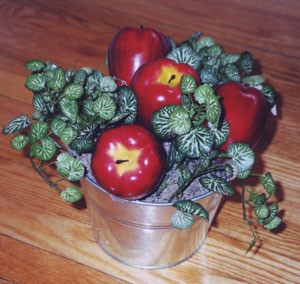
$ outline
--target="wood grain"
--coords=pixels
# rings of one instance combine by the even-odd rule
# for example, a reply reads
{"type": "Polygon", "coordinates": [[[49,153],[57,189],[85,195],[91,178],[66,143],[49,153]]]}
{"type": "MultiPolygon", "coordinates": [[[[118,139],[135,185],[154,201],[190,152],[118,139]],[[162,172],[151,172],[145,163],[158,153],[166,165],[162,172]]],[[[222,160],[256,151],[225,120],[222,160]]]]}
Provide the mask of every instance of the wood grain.
{"type": "Polygon", "coordinates": [[[125,266],[113,260],[100,249],[92,237],[87,210],[83,203],[77,207],[64,203],[56,192],[50,191],[33,170],[24,155],[11,149],[9,137],[1,135],[0,158],[1,185],[0,190],[0,283],[164,283],[283,283],[300,283],[300,227],[299,223],[300,187],[299,121],[300,117],[299,81],[300,77],[300,2],[296,0],[247,1],[227,0],[205,0],[201,1],[185,0],[168,1],[164,0],[141,1],[103,0],[99,1],[85,0],[46,1],[38,0],[1,0],[0,5],[0,129],[17,114],[31,112],[31,95],[24,87],[24,80],[27,74],[23,63],[33,58],[52,61],[66,68],[88,66],[105,71],[105,56],[109,42],[118,29],[127,25],[152,27],[172,36],[177,41],[182,41],[195,31],[202,31],[206,35],[213,37],[230,52],[250,50],[258,60],[264,75],[280,94],[277,117],[270,117],[269,125],[260,143],[255,150],[257,161],[255,168],[257,172],[271,171],[278,183],[278,198],[284,223],[275,233],[258,230],[262,245],[245,257],[244,253],[251,238],[251,234],[242,219],[242,211],[239,196],[241,189],[237,186],[235,199],[223,202],[203,247],[189,260],[175,267],[159,270],[141,270],[125,266]]]}

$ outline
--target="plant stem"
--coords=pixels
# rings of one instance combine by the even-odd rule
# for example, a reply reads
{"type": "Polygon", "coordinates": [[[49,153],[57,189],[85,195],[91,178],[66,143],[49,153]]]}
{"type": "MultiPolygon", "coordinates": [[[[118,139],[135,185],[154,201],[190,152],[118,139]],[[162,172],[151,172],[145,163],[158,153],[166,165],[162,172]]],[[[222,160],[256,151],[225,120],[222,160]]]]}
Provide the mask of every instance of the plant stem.
{"type": "Polygon", "coordinates": [[[191,176],[191,177],[184,181],[184,183],[172,194],[168,200],[168,202],[171,202],[174,198],[178,196],[198,177],[203,174],[203,171],[198,170],[196,169],[191,176]]]}
{"type": "Polygon", "coordinates": [[[247,218],[246,208],[247,200],[245,199],[246,187],[246,182],[244,181],[242,188],[242,200],[243,216],[243,220],[246,221],[252,234],[253,238],[249,245],[248,250],[247,248],[246,254],[252,249],[256,242],[257,238],[256,234],[253,227],[252,221],[247,218]]]}
{"type": "Polygon", "coordinates": [[[47,177],[34,162],[32,157],[30,157],[31,164],[33,168],[38,174],[50,187],[51,188],[57,190],[59,192],[60,192],[62,191],[58,188],[57,183],[54,183],[50,181],[47,177]]]}

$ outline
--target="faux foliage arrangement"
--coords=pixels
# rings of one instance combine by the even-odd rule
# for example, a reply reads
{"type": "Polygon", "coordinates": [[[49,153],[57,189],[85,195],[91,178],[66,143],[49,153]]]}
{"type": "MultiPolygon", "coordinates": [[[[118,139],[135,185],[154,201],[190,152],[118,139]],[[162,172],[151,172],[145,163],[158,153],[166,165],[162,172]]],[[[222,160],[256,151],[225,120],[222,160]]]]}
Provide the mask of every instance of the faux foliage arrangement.
{"type": "MultiPolygon", "coordinates": [[[[238,54],[229,54],[210,37],[201,37],[201,33],[196,33],[179,45],[173,44],[173,50],[166,56],[179,63],[187,63],[199,72],[202,82],[199,86],[194,78],[188,75],[182,76],[180,84],[182,94],[181,105],[170,105],[162,108],[154,114],[152,121],[153,133],[163,142],[169,143],[167,163],[167,172],[175,169],[177,176],[177,189],[169,198],[177,210],[172,219],[172,225],[183,230],[191,226],[196,216],[208,219],[208,213],[201,205],[190,200],[181,200],[184,192],[193,181],[197,180],[201,186],[211,191],[224,195],[230,196],[235,193],[230,181],[239,179],[243,182],[242,199],[243,216],[254,236],[247,251],[253,247],[257,238],[253,226],[253,221],[247,217],[247,206],[251,206],[256,217],[256,223],[269,230],[277,228],[282,221],[277,215],[278,203],[270,201],[276,192],[276,185],[270,172],[260,176],[264,193],[258,193],[246,185],[247,178],[258,175],[250,173],[256,157],[248,144],[240,143],[231,143],[226,152],[219,149],[229,136],[229,126],[222,116],[222,109],[219,98],[214,91],[214,87],[228,81],[234,81],[259,88],[268,100],[270,109],[275,105],[275,92],[262,76],[253,74],[254,59],[248,51],[238,54]]],[[[34,110],[32,116],[23,114],[14,119],[3,128],[2,134],[10,134],[19,132],[11,141],[12,147],[17,150],[29,149],[29,157],[33,167],[49,186],[60,192],[62,199],[71,202],[78,202],[82,197],[82,192],[76,184],[71,184],[64,188],[59,187],[63,179],[74,183],[84,177],[85,170],[82,164],[68,152],[70,148],[79,154],[92,152],[98,135],[112,126],[125,123],[135,123],[137,116],[137,96],[128,86],[118,86],[112,76],[105,76],[102,72],[85,67],[78,70],[72,69],[66,70],[51,63],[38,60],[33,60],[26,63],[25,68],[32,73],[25,80],[25,87],[33,93],[32,102],[34,110]],[[61,176],[57,181],[50,180],[46,170],[48,165],[54,165],[61,176]]],[[[170,182],[166,174],[155,194],[159,194],[168,188],[170,182]]]]}

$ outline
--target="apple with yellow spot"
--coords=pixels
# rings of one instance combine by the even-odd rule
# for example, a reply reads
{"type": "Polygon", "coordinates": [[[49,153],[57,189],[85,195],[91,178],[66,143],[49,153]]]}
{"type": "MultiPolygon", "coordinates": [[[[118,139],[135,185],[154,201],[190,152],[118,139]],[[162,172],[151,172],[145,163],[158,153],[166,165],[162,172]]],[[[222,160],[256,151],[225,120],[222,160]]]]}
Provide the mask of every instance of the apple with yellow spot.
{"type": "Polygon", "coordinates": [[[167,58],[161,58],[151,62],[146,63],[139,68],[134,75],[131,85],[132,88],[136,94],[138,99],[138,123],[150,129],[151,129],[151,120],[154,112],[167,105],[181,105],[181,99],[180,80],[183,75],[191,75],[199,85],[200,79],[198,74],[190,65],[183,63],[179,63],[167,58]]]}
{"type": "Polygon", "coordinates": [[[96,180],[101,187],[110,193],[119,197],[132,200],[144,197],[152,192],[158,184],[164,174],[166,163],[166,153],[161,143],[154,137],[152,133],[140,125],[134,124],[123,124],[104,131],[98,138],[95,150],[92,156],[91,166],[93,174],[96,180]]]}

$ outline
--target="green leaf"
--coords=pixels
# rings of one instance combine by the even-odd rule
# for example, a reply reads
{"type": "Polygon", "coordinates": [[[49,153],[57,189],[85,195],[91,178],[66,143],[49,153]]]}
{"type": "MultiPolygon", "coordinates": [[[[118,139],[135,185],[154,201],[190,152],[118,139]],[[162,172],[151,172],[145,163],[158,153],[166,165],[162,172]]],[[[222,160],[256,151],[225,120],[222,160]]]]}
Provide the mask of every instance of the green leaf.
{"type": "Polygon", "coordinates": [[[206,104],[206,117],[208,121],[212,123],[217,125],[221,114],[221,106],[218,98],[215,94],[213,89],[207,84],[201,84],[195,91],[194,97],[199,104],[206,104]]]}
{"type": "Polygon", "coordinates": [[[154,132],[157,137],[163,140],[168,140],[173,138],[177,135],[170,129],[169,124],[169,119],[174,109],[178,107],[177,105],[168,105],[164,107],[154,113],[152,119],[151,124],[154,132]]]}
{"type": "Polygon", "coordinates": [[[243,76],[242,83],[250,86],[256,86],[260,85],[265,82],[265,79],[260,75],[254,75],[250,76],[244,77],[243,76]]]}
{"type": "Polygon", "coordinates": [[[28,136],[22,135],[24,134],[20,134],[18,135],[11,140],[11,146],[16,150],[22,150],[28,145],[29,141],[29,140],[28,136]]]}
{"type": "Polygon", "coordinates": [[[218,57],[222,54],[223,50],[224,49],[220,46],[216,44],[212,44],[214,45],[210,45],[207,49],[207,51],[206,51],[208,56],[211,57],[218,57]]]}
{"type": "Polygon", "coordinates": [[[79,134],[72,143],[71,146],[73,148],[77,151],[79,152],[83,152],[82,149],[86,149],[86,150],[90,149],[91,144],[93,145],[94,136],[96,135],[98,131],[96,131],[97,127],[97,124],[92,123],[88,125],[79,132],[79,134]],[[82,150],[77,150],[80,149],[82,150]],[[92,144],[91,142],[92,140],[92,144]]]}
{"type": "Polygon", "coordinates": [[[241,80],[241,76],[240,76],[238,68],[233,64],[227,64],[224,69],[224,73],[226,77],[229,81],[235,81],[240,82],[241,80]]]}
{"type": "Polygon", "coordinates": [[[205,170],[212,164],[212,160],[216,157],[218,152],[216,151],[211,151],[207,153],[204,153],[200,156],[198,160],[198,164],[197,168],[200,168],[202,172],[203,171],[205,170]]]}
{"type": "Polygon", "coordinates": [[[276,229],[281,223],[281,219],[277,216],[275,216],[268,224],[264,225],[264,228],[270,230],[276,229]]]}
{"type": "Polygon", "coordinates": [[[272,221],[275,217],[277,213],[279,208],[278,203],[272,203],[269,207],[269,216],[266,217],[268,218],[260,218],[258,219],[258,223],[262,225],[266,225],[272,221]]]}
{"type": "Polygon", "coordinates": [[[211,37],[205,36],[207,37],[203,37],[197,42],[196,47],[197,52],[201,49],[205,47],[207,47],[211,46],[215,44],[215,40],[211,37]]]}
{"type": "Polygon", "coordinates": [[[238,168],[236,164],[232,161],[231,161],[227,163],[225,161],[224,169],[226,176],[226,180],[229,181],[236,179],[238,175],[238,168]]]}
{"type": "Polygon", "coordinates": [[[270,195],[274,195],[276,191],[276,185],[275,181],[274,181],[271,173],[266,173],[262,178],[262,183],[264,187],[264,188],[269,194],[270,195]]]}
{"type": "Polygon", "coordinates": [[[215,146],[217,147],[221,145],[226,142],[227,138],[228,140],[230,130],[229,129],[229,125],[226,120],[223,120],[220,128],[216,127],[212,124],[209,124],[209,127],[214,136],[215,140],[215,146]]]}
{"type": "Polygon", "coordinates": [[[265,194],[266,193],[261,193],[260,195],[259,193],[257,200],[256,199],[256,204],[265,204],[266,200],[267,202],[267,198],[265,194]]]}
{"type": "Polygon", "coordinates": [[[177,133],[175,134],[180,135],[185,134],[189,132],[191,128],[191,122],[189,116],[189,115],[185,109],[179,106],[177,106],[173,111],[170,116],[168,122],[170,128],[172,132],[177,133]]]}
{"type": "Polygon", "coordinates": [[[117,89],[117,85],[113,78],[110,76],[105,76],[100,79],[100,88],[101,92],[108,92],[112,93],[116,91],[117,89]]]}
{"type": "Polygon", "coordinates": [[[44,62],[40,60],[35,59],[35,60],[28,61],[25,65],[25,68],[31,72],[33,73],[36,72],[42,71],[46,66],[44,62]]]}
{"type": "Polygon", "coordinates": [[[203,85],[198,86],[195,91],[194,93],[194,97],[196,101],[200,104],[205,104],[206,100],[206,93],[210,93],[214,91],[212,89],[209,85],[205,84],[201,84],[203,85]]]}
{"type": "Polygon", "coordinates": [[[180,80],[180,86],[182,94],[190,94],[194,93],[195,90],[197,85],[196,80],[190,75],[185,74],[185,75],[182,76],[180,80]]]}
{"type": "Polygon", "coordinates": [[[173,227],[184,230],[192,226],[194,220],[194,216],[191,214],[183,212],[179,210],[176,210],[171,219],[171,223],[173,227]]]}
{"type": "Polygon", "coordinates": [[[211,67],[203,67],[200,72],[200,76],[202,84],[206,84],[212,87],[219,83],[219,80],[215,74],[211,67]]]}
{"type": "Polygon", "coordinates": [[[75,137],[75,140],[71,143],[70,147],[78,153],[83,153],[90,152],[94,149],[95,145],[95,144],[92,138],[84,140],[80,139],[76,139],[75,137]]]}
{"type": "Polygon", "coordinates": [[[247,75],[249,75],[252,73],[254,64],[254,60],[251,53],[247,51],[246,51],[242,53],[241,52],[240,57],[237,63],[239,70],[247,75]]]}
{"type": "Polygon", "coordinates": [[[240,58],[240,54],[233,54],[227,53],[223,51],[223,52],[220,57],[221,61],[221,65],[224,66],[227,64],[229,64],[236,63],[240,58]]]}
{"type": "Polygon", "coordinates": [[[268,217],[269,213],[269,211],[268,207],[264,204],[262,204],[256,203],[254,206],[254,211],[255,215],[259,218],[264,218],[268,217]]]}
{"type": "Polygon", "coordinates": [[[227,155],[232,158],[233,161],[237,163],[238,167],[240,173],[247,171],[251,169],[254,163],[255,156],[253,151],[250,147],[249,145],[242,143],[233,143],[228,146],[227,153],[227,155]]]}
{"type": "Polygon", "coordinates": [[[207,87],[211,89],[212,90],[205,93],[206,112],[206,117],[209,122],[213,124],[218,125],[219,120],[221,113],[221,106],[218,98],[214,93],[212,89],[209,86],[207,87]]]}
{"type": "Polygon", "coordinates": [[[196,215],[205,219],[209,219],[209,215],[207,211],[201,204],[194,202],[191,200],[181,200],[179,201],[178,201],[174,204],[173,205],[175,208],[183,212],[196,215]]]}
{"type": "Polygon", "coordinates": [[[259,194],[255,192],[251,191],[250,194],[249,201],[255,203],[256,203],[259,196],[259,194]]]}
{"type": "Polygon", "coordinates": [[[100,86],[100,82],[102,77],[104,76],[102,72],[97,70],[94,70],[93,73],[88,76],[87,82],[87,86],[89,85],[93,85],[97,87],[99,90],[100,86]]]}
{"type": "Polygon", "coordinates": [[[116,112],[116,105],[114,101],[109,95],[104,94],[97,98],[97,99],[93,104],[93,110],[101,119],[105,120],[109,120],[113,118],[115,116],[116,112]]]}
{"type": "Polygon", "coordinates": [[[200,178],[199,179],[200,184],[205,188],[214,192],[224,195],[228,196],[232,196],[234,193],[234,191],[230,184],[223,179],[215,175],[211,175],[209,176],[204,176],[200,178]]]}
{"type": "Polygon", "coordinates": [[[273,203],[269,206],[269,210],[270,214],[269,217],[274,218],[278,211],[279,207],[278,203],[276,202],[274,203],[273,203]]]}
{"type": "Polygon", "coordinates": [[[25,81],[25,87],[29,90],[33,92],[37,92],[42,90],[43,89],[44,89],[46,82],[46,77],[42,74],[33,74],[29,76],[28,76],[25,81]]]}
{"type": "Polygon", "coordinates": [[[92,117],[95,116],[95,112],[93,110],[93,100],[89,98],[87,99],[85,99],[82,106],[83,108],[83,113],[88,116],[92,117]]]}
{"type": "Polygon", "coordinates": [[[44,63],[46,64],[46,70],[53,71],[55,71],[57,69],[57,65],[56,65],[53,63],[48,61],[44,63]]]}
{"type": "Polygon", "coordinates": [[[171,143],[170,146],[170,148],[168,152],[167,164],[167,168],[168,170],[172,168],[176,162],[177,163],[180,164],[180,162],[184,159],[184,155],[175,148],[174,143],[171,143]]]}
{"type": "Polygon", "coordinates": [[[178,63],[184,63],[189,65],[194,69],[196,70],[200,68],[201,60],[201,58],[199,54],[195,52],[192,48],[187,45],[183,45],[183,46],[178,47],[171,51],[166,57],[172,60],[173,60],[178,63]]]}
{"type": "Polygon", "coordinates": [[[251,171],[250,170],[246,170],[248,171],[241,172],[238,174],[238,178],[240,179],[244,179],[248,178],[251,173],[251,171]]]}
{"type": "Polygon", "coordinates": [[[84,93],[84,88],[79,84],[70,84],[65,88],[64,93],[67,99],[72,100],[76,100],[80,98],[84,93]]]}
{"type": "Polygon", "coordinates": [[[77,187],[72,185],[70,185],[66,187],[66,189],[61,192],[61,198],[66,201],[73,203],[74,203],[82,199],[83,195],[81,189],[77,187]]]}
{"type": "Polygon", "coordinates": [[[47,84],[48,88],[49,88],[55,92],[60,92],[64,87],[66,83],[65,71],[61,68],[56,68],[53,73],[53,77],[49,80],[47,84]]]}
{"type": "Polygon", "coordinates": [[[78,84],[82,86],[84,86],[86,82],[88,74],[87,76],[87,74],[86,70],[85,70],[82,68],[75,73],[73,83],[78,84]]]}
{"type": "Polygon", "coordinates": [[[202,126],[204,122],[206,119],[206,113],[205,109],[201,108],[201,106],[197,104],[193,104],[189,110],[188,111],[191,118],[192,124],[195,127],[202,126]]]}
{"type": "Polygon", "coordinates": [[[42,138],[40,141],[40,143],[36,143],[31,146],[31,152],[33,156],[42,161],[47,161],[53,158],[56,152],[56,145],[53,141],[52,139],[46,138],[42,138]]]}
{"type": "Polygon", "coordinates": [[[83,177],[84,173],[84,168],[80,162],[69,154],[65,152],[63,152],[57,156],[57,169],[61,176],[71,181],[77,181],[81,179],[83,177]]]}
{"type": "Polygon", "coordinates": [[[27,115],[21,115],[17,117],[16,117],[5,126],[4,126],[2,130],[2,134],[6,135],[11,134],[19,130],[21,130],[25,129],[29,126],[31,121],[28,117],[27,115]]]}
{"type": "Polygon", "coordinates": [[[193,99],[192,101],[191,95],[190,97],[187,93],[186,95],[182,95],[180,99],[181,101],[181,107],[183,107],[186,111],[190,111],[194,104],[193,99]]]}
{"type": "Polygon", "coordinates": [[[129,113],[125,120],[126,123],[134,123],[136,119],[137,115],[137,99],[136,95],[132,90],[125,86],[121,86],[118,90],[118,95],[117,97],[120,110],[121,113],[129,113]]]}
{"type": "Polygon", "coordinates": [[[66,83],[71,83],[69,82],[73,81],[73,79],[75,72],[74,74],[74,69],[72,68],[68,70],[67,70],[65,74],[66,83]]]}
{"type": "Polygon", "coordinates": [[[67,145],[71,144],[73,140],[77,137],[78,133],[77,130],[72,127],[68,126],[67,127],[66,126],[62,132],[61,132],[59,136],[63,143],[65,143],[67,145]]]}
{"type": "Polygon", "coordinates": [[[53,133],[57,136],[60,136],[63,131],[65,128],[67,124],[63,119],[56,117],[51,121],[51,129],[53,133]]]}
{"type": "Polygon", "coordinates": [[[265,96],[267,99],[267,100],[271,107],[276,104],[275,103],[276,93],[274,89],[271,85],[267,84],[263,84],[262,90],[261,91],[265,96]]]}
{"type": "Polygon", "coordinates": [[[196,158],[201,156],[203,153],[208,152],[212,149],[214,141],[214,138],[210,131],[206,128],[201,126],[198,126],[190,131],[189,133],[182,135],[178,136],[175,141],[176,148],[182,153],[187,156],[192,158],[196,158]]]}
{"type": "Polygon", "coordinates": [[[82,70],[85,71],[88,76],[89,76],[93,73],[93,69],[89,67],[82,67],[80,71],[82,70]]]}
{"type": "Polygon", "coordinates": [[[45,114],[48,114],[48,109],[47,104],[46,102],[43,94],[36,94],[33,96],[32,103],[35,110],[45,114]]]}
{"type": "Polygon", "coordinates": [[[28,136],[29,136],[29,142],[32,144],[39,140],[40,140],[45,137],[48,133],[48,123],[47,123],[43,121],[39,121],[37,122],[31,126],[28,136]]]}
{"type": "Polygon", "coordinates": [[[68,98],[62,98],[64,99],[60,100],[59,104],[61,108],[62,113],[74,123],[76,121],[78,114],[78,105],[77,101],[66,99],[68,98]]]}

